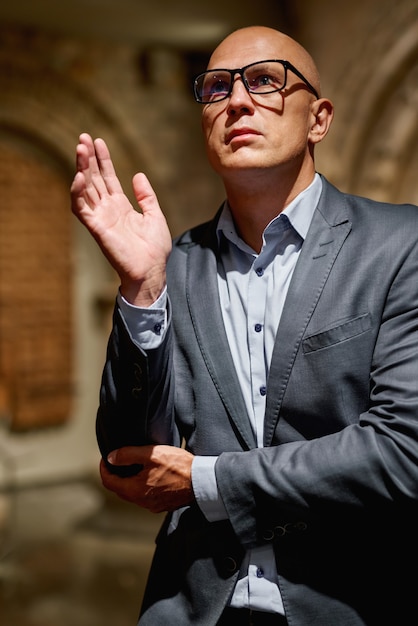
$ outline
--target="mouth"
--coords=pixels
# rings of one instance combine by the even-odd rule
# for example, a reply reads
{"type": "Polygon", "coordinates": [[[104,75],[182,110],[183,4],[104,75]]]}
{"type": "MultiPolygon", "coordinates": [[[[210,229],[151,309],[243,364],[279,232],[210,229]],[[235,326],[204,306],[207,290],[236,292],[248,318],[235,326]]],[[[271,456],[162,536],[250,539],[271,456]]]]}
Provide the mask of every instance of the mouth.
{"type": "Polygon", "coordinates": [[[227,146],[234,141],[245,141],[253,138],[261,134],[255,130],[251,128],[245,127],[240,128],[236,128],[230,131],[226,136],[225,142],[227,146]]]}

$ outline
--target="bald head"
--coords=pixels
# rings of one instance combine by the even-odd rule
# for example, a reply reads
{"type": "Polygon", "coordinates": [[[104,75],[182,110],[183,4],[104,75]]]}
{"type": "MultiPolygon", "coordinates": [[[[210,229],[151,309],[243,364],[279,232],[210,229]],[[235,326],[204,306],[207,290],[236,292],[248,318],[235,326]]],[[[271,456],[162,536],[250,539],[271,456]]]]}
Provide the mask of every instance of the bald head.
{"type": "Polygon", "coordinates": [[[238,212],[246,208],[242,215],[254,212],[254,202],[260,205],[260,211],[264,213],[262,197],[271,210],[267,211],[269,218],[277,214],[277,195],[279,190],[283,197],[279,202],[283,207],[311,183],[315,174],[314,148],[327,135],[333,116],[333,106],[330,100],[318,96],[320,89],[318,72],[311,56],[300,44],[282,32],[263,26],[241,28],[227,36],[217,47],[210,58],[207,70],[196,79],[195,87],[198,101],[202,103],[202,123],[209,160],[215,171],[222,177],[230,204],[238,212]],[[263,63],[267,61],[281,61],[286,73],[276,65],[263,63]]]}
{"type": "Polygon", "coordinates": [[[254,62],[269,59],[278,59],[290,61],[304,75],[320,95],[320,83],[319,74],[314,61],[308,52],[297,42],[287,35],[275,29],[263,26],[251,26],[234,31],[223,40],[213,52],[208,65],[208,69],[217,68],[230,68],[241,67],[254,62]]]}

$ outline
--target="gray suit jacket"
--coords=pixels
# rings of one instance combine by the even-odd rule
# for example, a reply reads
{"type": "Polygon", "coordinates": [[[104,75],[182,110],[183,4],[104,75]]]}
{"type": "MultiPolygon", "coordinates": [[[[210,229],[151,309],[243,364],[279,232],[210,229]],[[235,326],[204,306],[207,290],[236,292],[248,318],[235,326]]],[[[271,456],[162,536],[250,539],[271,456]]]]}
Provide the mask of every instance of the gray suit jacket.
{"type": "Polygon", "coordinates": [[[122,445],[140,445],[151,440],[179,445],[182,439],[195,455],[219,455],[216,467],[218,486],[230,520],[209,524],[196,505],[167,517],[157,539],[157,547],[140,618],[140,626],[215,625],[234,588],[242,556],[248,548],[265,543],[274,545],[280,586],[289,626],[405,625],[416,623],[415,591],[417,583],[416,567],[407,573],[404,560],[417,557],[418,435],[418,208],[411,205],[388,205],[340,193],[324,179],[324,189],[296,266],[277,333],[269,377],[263,449],[257,449],[225,336],[217,287],[217,218],[188,232],[175,241],[168,268],[171,326],[162,347],[146,354],[134,345],[117,310],[104,373],[97,423],[98,441],[103,454],[122,445]]]}

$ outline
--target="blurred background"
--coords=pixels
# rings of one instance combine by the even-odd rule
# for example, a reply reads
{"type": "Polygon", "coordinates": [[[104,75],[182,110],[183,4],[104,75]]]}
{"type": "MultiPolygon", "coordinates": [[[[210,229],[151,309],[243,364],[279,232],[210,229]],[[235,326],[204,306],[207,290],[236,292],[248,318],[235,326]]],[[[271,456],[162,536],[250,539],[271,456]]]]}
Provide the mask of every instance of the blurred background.
{"type": "Polygon", "coordinates": [[[222,186],[207,165],[200,129],[200,109],[191,96],[191,78],[205,68],[211,50],[234,28],[256,24],[274,26],[299,40],[313,54],[321,72],[323,93],[333,100],[337,111],[331,133],[317,151],[317,169],[345,191],[394,202],[418,202],[418,6],[416,0],[354,0],[347,4],[328,0],[201,0],[59,0],[18,0],[0,5],[0,623],[5,626],[135,625],[160,517],[146,514],[111,497],[100,487],[94,425],[98,392],[117,280],[86,232],[69,212],[69,188],[74,172],[74,155],[79,133],[86,131],[107,140],[122,184],[131,198],[131,177],[139,170],[146,172],[159,197],[173,234],[212,216],[223,198],[222,186]]]}

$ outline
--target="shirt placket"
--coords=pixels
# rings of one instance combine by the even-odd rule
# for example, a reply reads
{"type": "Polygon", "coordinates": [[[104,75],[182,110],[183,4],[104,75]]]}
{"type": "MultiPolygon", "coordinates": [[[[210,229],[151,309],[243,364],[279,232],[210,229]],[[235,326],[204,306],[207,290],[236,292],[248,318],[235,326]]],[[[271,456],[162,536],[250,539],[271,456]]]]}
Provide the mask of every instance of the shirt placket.
{"type": "Polygon", "coordinates": [[[267,376],[265,358],[265,314],[268,289],[268,269],[265,264],[265,255],[261,254],[255,258],[249,277],[247,299],[247,309],[248,313],[247,324],[247,331],[250,365],[250,374],[252,393],[252,402],[254,411],[257,444],[259,448],[263,446],[263,428],[267,387],[266,386],[267,376]]]}

